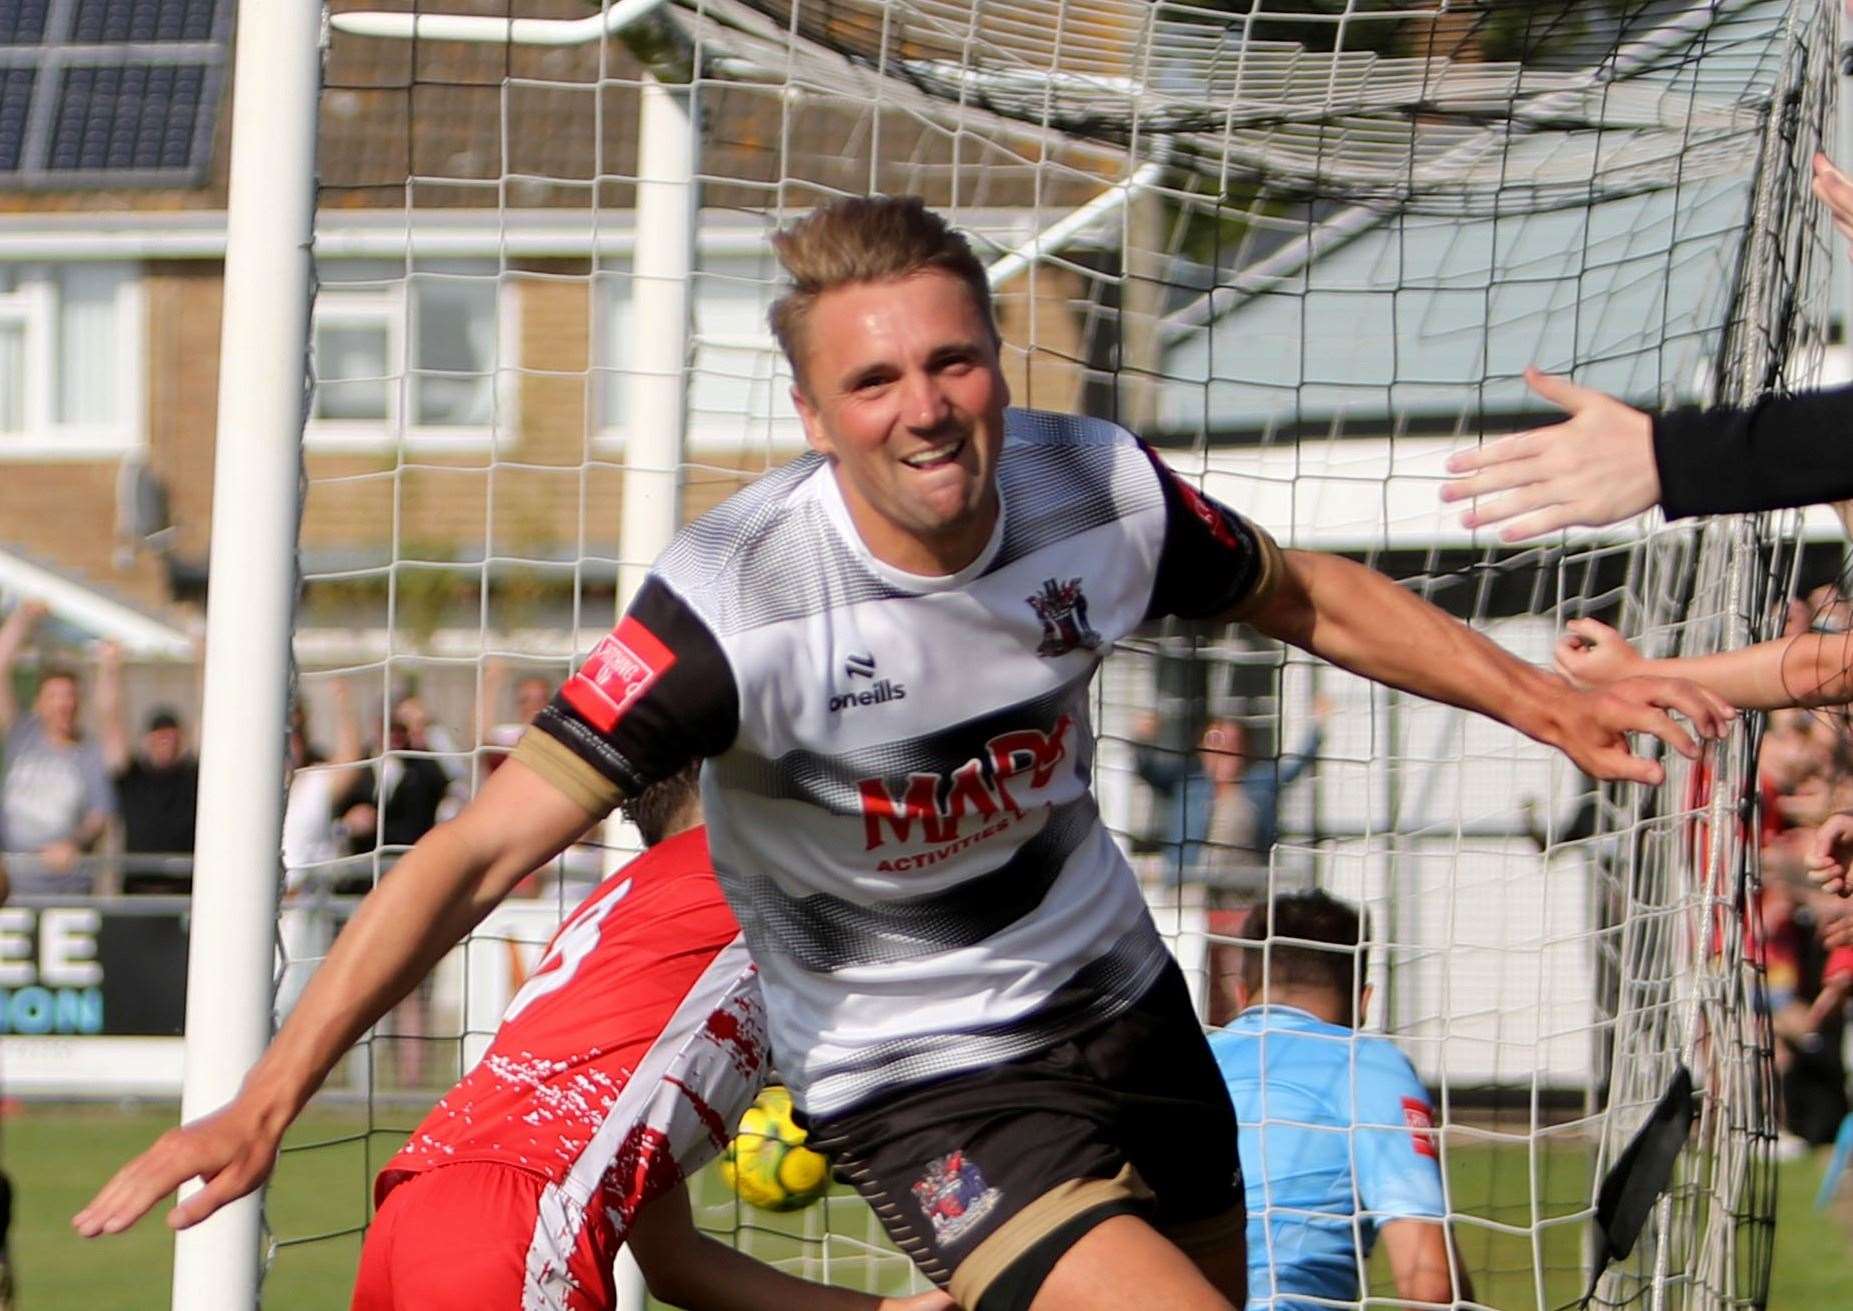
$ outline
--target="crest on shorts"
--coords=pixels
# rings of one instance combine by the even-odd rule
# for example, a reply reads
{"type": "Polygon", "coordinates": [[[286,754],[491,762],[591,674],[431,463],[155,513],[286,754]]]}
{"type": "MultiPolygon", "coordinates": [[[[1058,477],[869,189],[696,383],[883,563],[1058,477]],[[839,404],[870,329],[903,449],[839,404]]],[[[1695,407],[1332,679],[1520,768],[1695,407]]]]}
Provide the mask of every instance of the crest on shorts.
{"type": "Polygon", "coordinates": [[[966,1157],[962,1148],[933,1161],[924,1175],[911,1186],[911,1190],[933,1230],[935,1240],[942,1248],[958,1241],[995,1209],[1003,1196],[998,1188],[988,1186],[977,1164],[966,1157]]]}
{"type": "Polygon", "coordinates": [[[1060,656],[1077,649],[1096,650],[1102,641],[1100,635],[1089,626],[1086,600],[1080,577],[1062,581],[1052,578],[1046,579],[1037,593],[1026,598],[1043,625],[1043,636],[1037,652],[1042,657],[1060,656]]]}

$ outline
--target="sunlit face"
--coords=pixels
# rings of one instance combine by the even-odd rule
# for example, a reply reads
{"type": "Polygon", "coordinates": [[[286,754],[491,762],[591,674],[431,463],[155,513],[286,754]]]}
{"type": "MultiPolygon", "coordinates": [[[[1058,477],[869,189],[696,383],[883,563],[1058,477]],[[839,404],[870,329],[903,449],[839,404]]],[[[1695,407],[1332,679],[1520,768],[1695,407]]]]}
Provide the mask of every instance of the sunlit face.
{"type": "Polygon", "coordinates": [[[1240,724],[1232,720],[1216,720],[1206,727],[1201,740],[1200,759],[1206,774],[1214,783],[1224,784],[1237,782],[1246,767],[1244,730],[1240,724]]]}
{"type": "Polygon", "coordinates": [[[830,459],[853,521],[874,556],[899,568],[921,574],[955,573],[980,554],[997,519],[995,472],[1003,441],[1003,412],[1010,400],[991,323],[962,280],[940,270],[927,270],[899,280],[849,285],[822,294],[813,305],[805,331],[803,376],[792,394],[811,446],[830,459]]]}
{"type": "Polygon", "coordinates": [[[47,731],[56,737],[69,738],[75,735],[79,703],[77,685],[70,677],[57,676],[44,679],[38,687],[34,702],[34,712],[47,731]]]}

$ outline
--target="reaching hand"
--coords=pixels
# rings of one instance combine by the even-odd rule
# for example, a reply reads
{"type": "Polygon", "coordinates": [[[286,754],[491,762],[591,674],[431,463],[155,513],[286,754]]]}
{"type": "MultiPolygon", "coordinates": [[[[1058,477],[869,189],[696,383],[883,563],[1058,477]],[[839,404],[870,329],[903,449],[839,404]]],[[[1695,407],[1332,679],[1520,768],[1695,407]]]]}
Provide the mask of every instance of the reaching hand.
{"type": "Polygon", "coordinates": [[[1736,712],[1717,696],[1684,679],[1657,677],[1632,677],[1598,690],[1567,692],[1555,743],[1585,772],[1600,780],[1640,782],[1655,786],[1664,781],[1664,770],[1657,762],[1633,755],[1628,748],[1627,733],[1650,733],[1686,757],[1696,759],[1701,751],[1699,743],[1666,712],[1675,709],[1689,721],[1702,739],[1720,738],[1736,712]]]}
{"type": "Polygon", "coordinates": [[[1450,473],[1471,475],[1445,483],[1440,496],[1447,503],[1504,492],[1462,514],[1462,523],[1471,529],[1506,522],[1499,536],[1509,542],[1574,526],[1604,526],[1654,507],[1660,499],[1659,475],[1654,456],[1651,418],[1604,394],[1530,368],[1524,376],[1535,393],[1571,415],[1565,422],[1499,439],[1480,448],[1455,452],[1446,463],[1450,473]]]}
{"type": "Polygon", "coordinates": [[[1836,228],[1849,243],[1849,254],[1853,256],[1853,180],[1835,166],[1826,155],[1818,153],[1813,158],[1813,192],[1828,208],[1836,228]]]}
{"type": "Polygon", "coordinates": [[[1567,632],[1558,642],[1555,653],[1555,666],[1558,672],[1580,689],[1602,687],[1639,674],[1644,661],[1637,651],[1618,631],[1599,621],[1586,618],[1570,621],[1567,632]]]}
{"type": "Polygon", "coordinates": [[[1806,854],[1806,866],[1809,878],[1824,891],[1843,897],[1853,895],[1853,879],[1849,879],[1849,864],[1853,862],[1853,814],[1839,813],[1828,817],[1815,832],[1806,854]]]}
{"type": "Polygon", "coordinates": [[[222,1206],[253,1191],[270,1175],[275,1163],[280,1133],[267,1128],[262,1118],[236,1101],[222,1110],[164,1133],[149,1149],[125,1165],[72,1220],[73,1227],[85,1238],[117,1233],[131,1227],[159,1201],[189,1179],[200,1178],[206,1185],[172,1210],[166,1218],[170,1229],[185,1229],[209,1217],[222,1206]]]}

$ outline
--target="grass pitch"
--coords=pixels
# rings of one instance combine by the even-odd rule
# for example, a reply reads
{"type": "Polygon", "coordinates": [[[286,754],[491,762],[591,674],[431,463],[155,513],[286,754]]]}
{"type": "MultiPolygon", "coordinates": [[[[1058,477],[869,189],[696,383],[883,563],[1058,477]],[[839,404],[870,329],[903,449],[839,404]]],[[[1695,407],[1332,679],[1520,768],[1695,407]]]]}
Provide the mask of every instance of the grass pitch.
{"type": "MultiPolygon", "coordinates": [[[[156,1217],[113,1239],[86,1243],[72,1235],[67,1220],[112,1170],[174,1121],[172,1107],[121,1109],[27,1104],[3,1125],[4,1163],[16,1187],[13,1251],[23,1311],[146,1311],[167,1306],[171,1266],[170,1236],[156,1217]]],[[[278,1243],[262,1302],[267,1311],[338,1311],[347,1305],[374,1170],[393,1152],[417,1116],[409,1112],[378,1113],[372,1133],[357,1110],[313,1109],[293,1131],[270,1194],[267,1212],[278,1243]]],[[[1580,1222],[1548,1223],[1575,1210],[1587,1187],[1581,1152],[1461,1145],[1450,1151],[1453,1206],[1498,1223],[1461,1226],[1461,1242],[1482,1303],[1504,1309],[1558,1306],[1581,1295],[1577,1271],[1584,1228],[1580,1222]],[[1527,1180],[1535,1176],[1541,1201],[1534,1209],[1527,1180]],[[1509,1231],[1541,1221],[1535,1237],[1509,1231]],[[1539,1264],[1551,1272],[1542,1282],[1532,1273],[1539,1264]]],[[[899,1291],[913,1286],[911,1268],[881,1240],[867,1211],[853,1196],[836,1195],[810,1210],[778,1217],[739,1206],[709,1170],[696,1183],[697,1214],[704,1225],[739,1232],[741,1247],[802,1274],[873,1291],[899,1291]]],[[[1817,1156],[1781,1165],[1772,1309],[1853,1305],[1853,1182],[1837,1215],[1811,1209],[1824,1158],[1817,1156]]],[[[1373,1293],[1389,1290],[1373,1278],[1373,1293]]]]}

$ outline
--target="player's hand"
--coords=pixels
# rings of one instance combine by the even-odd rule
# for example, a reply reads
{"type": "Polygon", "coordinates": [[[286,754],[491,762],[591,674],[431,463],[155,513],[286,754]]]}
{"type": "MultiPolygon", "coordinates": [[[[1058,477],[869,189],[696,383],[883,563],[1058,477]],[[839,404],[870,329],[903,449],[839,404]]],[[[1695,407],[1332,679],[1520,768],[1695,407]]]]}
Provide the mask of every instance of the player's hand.
{"type": "Polygon", "coordinates": [[[1853,879],[1849,879],[1849,865],[1853,863],[1853,814],[1842,813],[1829,816],[1819,827],[1811,839],[1804,863],[1810,880],[1824,891],[1842,897],[1853,895],[1853,879]]]}
{"type": "Polygon", "coordinates": [[[1632,677],[1602,689],[1587,691],[1566,690],[1556,743],[1587,774],[1606,781],[1634,781],[1656,786],[1665,780],[1660,763],[1634,755],[1628,747],[1628,733],[1650,733],[1687,758],[1698,758],[1701,744],[1667,712],[1676,710],[1691,723],[1699,738],[1714,739],[1723,735],[1736,712],[1723,700],[1688,680],[1666,677],[1632,677]]]}
{"type": "Polygon", "coordinates": [[[881,1299],[878,1304],[878,1311],[959,1311],[958,1304],[942,1291],[935,1291],[907,1297],[889,1297],[881,1299]]]}
{"type": "Polygon", "coordinates": [[[134,1224],[156,1204],[188,1180],[200,1178],[205,1186],[169,1211],[166,1222],[174,1230],[185,1229],[209,1217],[222,1206],[248,1194],[261,1185],[274,1168],[281,1132],[267,1129],[264,1118],[236,1100],[222,1110],[164,1133],[149,1149],[123,1167],[71,1221],[76,1232],[88,1238],[121,1232],[134,1224]]]}
{"type": "Polygon", "coordinates": [[[1837,229],[1849,243],[1849,254],[1853,256],[1853,180],[1835,166],[1825,154],[1817,153],[1813,159],[1812,193],[1827,206],[1837,229]]]}
{"type": "Polygon", "coordinates": [[[1514,435],[1448,457],[1448,471],[1467,475],[1444,484],[1440,497],[1447,502],[1490,497],[1462,515],[1462,523],[1470,529],[1504,523],[1499,536],[1509,542],[1574,526],[1604,526],[1633,516],[1659,503],[1661,492],[1649,416],[1599,392],[1528,367],[1525,378],[1535,393],[1571,415],[1563,423],[1514,435]]]}
{"type": "Polygon", "coordinates": [[[1567,626],[1568,631],[1558,642],[1555,653],[1555,666],[1558,672],[1578,688],[1602,687],[1639,674],[1644,660],[1630,643],[1616,630],[1600,621],[1585,618],[1571,621],[1567,626]]]}

